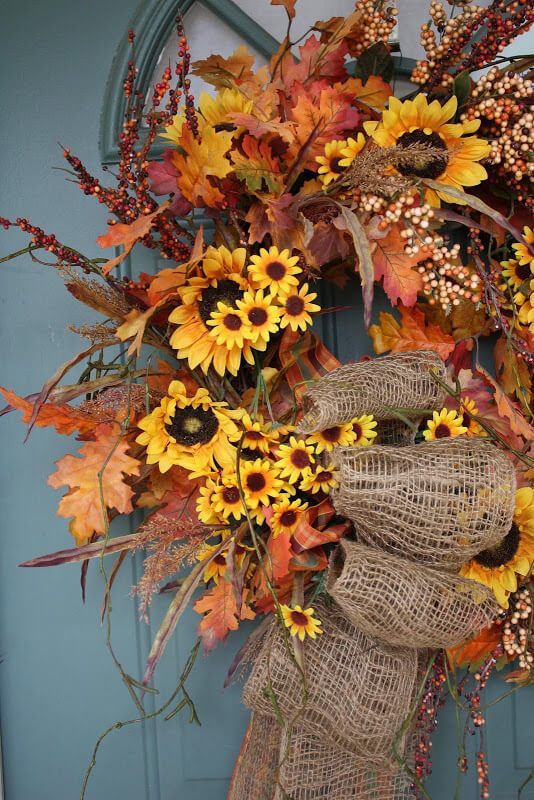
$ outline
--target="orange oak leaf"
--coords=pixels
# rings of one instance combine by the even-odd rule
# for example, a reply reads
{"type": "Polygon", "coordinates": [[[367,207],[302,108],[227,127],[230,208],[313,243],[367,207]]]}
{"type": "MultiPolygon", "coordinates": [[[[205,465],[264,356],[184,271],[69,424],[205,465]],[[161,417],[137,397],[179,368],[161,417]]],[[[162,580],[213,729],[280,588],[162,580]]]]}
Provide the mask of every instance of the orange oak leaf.
{"type": "Polygon", "coordinates": [[[202,597],[197,600],[194,606],[196,613],[205,614],[199,624],[199,633],[203,641],[203,647],[206,652],[212,650],[218,642],[222,642],[226,637],[229,631],[237,630],[239,623],[239,619],[253,619],[255,615],[246,603],[242,603],[241,614],[238,614],[234,588],[230,582],[222,580],[216,586],[204,593],[202,597]]]}
{"type": "Polygon", "coordinates": [[[296,216],[290,211],[295,199],[291,194],[283,194],[278,198],[272,199],[267,197],[262,198],[262,202],[253,203],[246,215],[246,219],[249,224],[249,243],[261,242],[268,233],[274,236],[275,232],[279,234],[281,230],[291,231],[296,224],[296,216]]]}
{"type": "MultiPolygon", "coordinates": [[[[43,403],[40,408],[35,423],[38,427],[53,426],[58,433],[68,435],[77,432],[84,436],[93,434],[96,424],[95,419],[89,414],[78,409],[65,404],[43,403]]],[[[0,392],[8,404],[13,408],[23,412],[22,421],[26,423],[30,422],[34,409],[34,403],[1,386],[0,392]]]]}
{"type": "Polygon", "coordinates": [[[515,398],[526,408],[532,403],[532,380],[528,363],[523,358],[518,358],[515,351],[509,342],[507,337],[503,335],[497,341],[494,348],[494,359],[496,375],[499,383],[507,394],[515,398]]]}
{"type": "Polygon", "coordinates": [[[324,144],[332,139],[339,138],[344,131],[355,129],[360,119],[360,114],[356,109],[351,107],[347,94],[338,91],[332,86],[310,94],[299,92],[297,104],[290,111],[291,118],[296,124],[295,135],[295,142],[289,147],[289,157],[298,158],[300,166],[308,165],[315,168],[317,164],[314,160],[316,156],[323,154],[324,144]]]}
{"type": "Polygon", "coordinates": [[[288,143],[292,142],[294,135],[294,124],[287,122],[282,122],[279,116],[264,121],[253,114],[238,112],[228,113],[228,118],[235,124],[240,127],[244,128],[254,137],[258,139],[269,135],[278,136],[283,140],[288,143]]]}
{"type": "Polygon", "coordinates": [[[172,160],[179,173],[177,183],[184,197],[197,207],[205,205],[209,207],[218,207],[224,200],[224,195],[210,182],[210,177],[223,179],[233,170],[229,160],[225,157],[232,144],[232,132],[219,131],[207,124],[202,131],[200,140],[196,140],[189,127],[184,126],[180,140],[180,145],[185,154],[178,152],[173,153],[172,160]]]}
{"type": "Polygon", "coordinates": [[[361,78],[350,78],[339,87],[344,91],[350,92],[354,97],[353,102],[357,104],[361,103],[366,106],[381,110],[384,108],[389,98],[392,94],[392,86],[381,77],[377,75],[371,75],[363,85],[361,78]]]}
{"type": "Polygon", "coordinates": [[[116,330],[117,337],[122,341],[132,340],[127,352],[128,355],[133,355],[134,351],[139,357],[141,349],[145,330],[151,318],[162,304],[166,302],[166,296],[144,311],[133,309],[126,315],[125,320],[116,330]]]}
{"type": "Polygon", "coordinates": [[[297,0],[271,0],[271,5],[274,6],[280,6],[280,5],[284,7],[287,13],[289,18],[295,18],[295,5],[297,0]]]}
{"type": "Polygon", "coordinates": [[[103,248],[114,246],[124,246],[124,251],[118,256],[106,262],[102,268],[102,272],[106,274],[125,259],[130,252],[137,241],[148,234],[157,217],[169,207],[171,201],[169,200],[160,205],[155,211],[149,214],[140,216],[137,220],[129,224],[119,223],[112,225],[108,225],[108,233],[97,237],[97,243],[103,248]]]}
{"type": "Polygon", "coordinates": [[[494,391],[494,399],[499,415],[508,422],[512,432],[525,438],[528,443],[534,441],[534,429],[523,415],[519,407],[507,396],[503,390],[494,380],[488,372],[477,364],[476,373],[481,376],[488,387],[494,391]]]}
{"type": "Polygon", "coordinates": [[[207,82],[217,87],[231,87],[245,80],[252,80],[254,76],[252,70],[255,59],[245,45],[241,45],[227,58],[217,54],[210,55],[207,59],[194,61],[192,73],[201,77],[207,82]]]}
{"type": "Polygon", "coordinates": [[[177,289],[184,284],[188,276],[190,270],[202,259],[204,248],[203,226],[200,225],[196,235],[195,240],[190,256],[189,261],[179,265],[177,267],[160,270],[151,280],[148,290],[148,297],[151,305],[156,305],[162,298],[172,294],[176,294],[177,289]]]}
{"type": "Polygon", "coordinates": [[[445,333],[436,325],[426,323],[424,313],[416,307],[408,309],[400,305],[401,323],[397,322],[391,314],[382,311],[379,315],[379,324],[370,326],[369,331],[375,352],[379,354],[389,351],[396,352],[403,352],[420,349],[432,350],[437,352],[445,361],[455,348],[454,338],[445,333]]]}
{"type": "Polygon", "coordinates": [[[502,630],[500,626],[494,625],[485,629],[472,639],[447,650],[447,655],[451,668],[461,667],[469,665],[476,666],[481,663],[488,654],[497,647],[501,640],[502,630]]]}
{"type": "Polygon", "coordinates": [[[102,494],[105,506],[109,509],[113,508],[120,513],[129,513],[133,510],[132,503],[133,490],[125,481],[124,476],[138,476],[140,462],[127,454],[129,443],[124,439],[120,439],[120,430],[118,425],[101,424],[95,428],[95,441],[86,442],[79,450],[80,457],[67,455],[57,461],[57,471],[48,478],[48,484],[56,489],[65,484],[69,489],[59,503],[57,515],[72,519],[69,528],[78,545],[86,543],[93,534],[103,535],[106,529],[100,493],[99,473],[101,473],[102,494]]]}
{"type": "Polygon", "coordinates": [[[416,301],[418,292],[423,288],[422,275],[412,268],[421,260],[421,254],[406,255],[404,251],[405,241],[401,238],[399,226],[394,225],[385,238],[376,240],[374,244],[373,260],[375,267],[375,280],[383,279],[384,290],[394,306],[400,298],[401,303],[406,306],[413,306],[416,301]]]}
{"type": "Polygon", "coordinates": [[[273,154],[271,148],[267,142],[262,142],[249,135],[245,135],[241,143],[242,152],[238,150],[233,151],[231,156],[234,167],[234,173],[239,181],[244,181],[251,192],[257,192],[262,190],[264,183],[270,194],[278,194],[281,188],[283,181],[278,160],[273,154]]]}

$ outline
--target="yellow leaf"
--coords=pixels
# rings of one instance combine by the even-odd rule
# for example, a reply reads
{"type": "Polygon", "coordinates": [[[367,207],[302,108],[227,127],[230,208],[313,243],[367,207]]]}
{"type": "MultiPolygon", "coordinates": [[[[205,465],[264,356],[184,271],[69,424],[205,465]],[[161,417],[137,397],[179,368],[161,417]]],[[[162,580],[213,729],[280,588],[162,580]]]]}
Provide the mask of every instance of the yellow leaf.
{"type": "Polygon", "coordinates": [[[231,164],[225,156],[232,144],[232,132],[218,131],[208,124],[203,129],[199,140],[195,139],[189,127],[184,126],[179,146],[185,151],[185,156],[180,152],[173,153],[172,160],[179,173],[177,184],[185,198],[198,207],[205,205],[211,207],[216,207],[223,202],[224,196],[215,185],[210,182],[210,177],[222,179],[228,175],[232,168],[231,164]]]}

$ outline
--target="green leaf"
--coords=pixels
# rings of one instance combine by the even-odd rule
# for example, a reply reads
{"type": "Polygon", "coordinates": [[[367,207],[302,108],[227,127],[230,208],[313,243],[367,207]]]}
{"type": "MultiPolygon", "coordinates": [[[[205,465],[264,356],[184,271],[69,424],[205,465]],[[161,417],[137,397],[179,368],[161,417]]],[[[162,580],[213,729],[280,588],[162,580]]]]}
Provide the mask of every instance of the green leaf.
{"type": "Polygon", "coordinates": [[[373,75],[381,76],[388,83],[392,81],[394,72],[394,62],[390,54],[388,47],[382,42],[378,42],[373,45],[362,53],[362,55],[358,58],[354,72],[354,76],[361,79],[363,84],[373,75]]]}
{"type": "Polygon", "coordinates": [[[458,110],[464,105],[465,105],[471,94],[471,80],[469,72],[464,70],[455,77],[453,90],[458,102],[458,110]]]}

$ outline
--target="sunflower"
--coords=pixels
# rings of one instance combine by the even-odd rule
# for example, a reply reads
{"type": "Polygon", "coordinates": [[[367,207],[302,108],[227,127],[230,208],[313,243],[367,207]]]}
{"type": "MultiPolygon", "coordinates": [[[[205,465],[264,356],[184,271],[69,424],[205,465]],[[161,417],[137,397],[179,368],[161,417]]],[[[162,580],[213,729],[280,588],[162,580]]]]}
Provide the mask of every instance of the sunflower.
{"type": "Polygon", "coordinates": [[[301,268],[297,266],[299,256],[290,256],[289,250],[285,249],[280,252],[276,246],[272,246],[268,249],[260,248],[260,254],[251,256],[251,264],[248,269],[249,278],[255,288],[269,288],[270,295],[275,295],[281,291],[289,291],[291,287],[298,285],[298,280],[295,276],[302,272],[301,268]]]}
{"type": "Polygon", "coordinates": [[[294,289],[287,291],[281,291],[278,298],[281,305],[281,309],[282,317],[280,323],[280,328],[285,328],[289,325],[292,331],[296,332],[299,328],[303,333],[308,326],[312,324],[311,314],[319,312],[322,308],[313,302],[317,296],[317,293],[312,292],[308,294],[309,284],[305,283],[299,288],[295,287],[294,289]]]}
{"type": "Polygon", "coordinates": [[[300,499],[293,500],[289,497],[281,497],[277,502],[272,505],[273,513],[270,520],[270,526],[274,538],[282,534],[287,533],[292,534],[296,529],[302,517],[302,513],[307,509],[308,503],[303,503],[300,499]]]}
{"type": "Polygon", "coordinates": [[[515,259],[511,259],[506,261],[501,262],[502,271],[502,275],[506,278],[508,283],[515,289],[520,289],[524,282],[534,277],[534,261],[521,263],[515,259]]]}
{"type": "Polygon", "coordinates": [[[248,450],[253,451],[259,451],[265,455],[269,454],[271,447],[279,440],[279,434],[277,430],[272,428],[264,423],[261,417],[257,420],[253,421],[249,415],[245,414],[241,421],[245,430],[243,440],[242,446],[248,450]]]}
{"type": "Polygon", "coordinates": [[[208,468],[217,466],[231,468],[235,466],[236,448],[231,442],[238,441],[240,434],[236,422],[242,415],[242,410],[230,410],[226,403],[213,401],[206,389],[198,389],[193,397],[188,397],[184,384],[179,381],[172,381],[168,389],[168,394],[155,409],[138,423],[138,427],[143,431],[135,440],[147,448],[146,460],[148,464],[158,463],[161,472],[166,472],[174,465],[181,466],[190,471],[198,473],[208,468]]]}
{"type": "Polygon", "coordinates": [[[432,420],[428,420],[427,427],[423,432],[424,439],[428,441],[449,437],[455,437],[467,433],[468,428],[463,425],[463,417],[457,411],[444,408],[440,412],[434,411],[432,420]]]}
{"type": "Polygon", "coordinates": [[[170,343],[177,352],[178,359],[187,359],[191,370],[200,365],[203,372],[207,372],[211,364],[219,375],[223,376],[227,370],[236,375],[242,354],[249,363],[254,363],[249,342],[244,342],[242,349],[236,346],[229,349],[224,342],[218,345],[217,338],[208,324],[213,314],[219,312],[218,304],[222,303],[230,308],[234,308],[237,300],[241,298],[248,284],[242,275],[247,251],[243,247],[230,252],[224,245],[218,248],[209,246],[201,264],[202,275],[189,278],[184,286],[177,288],[182,305],[174,309],[169,316],[169,321],[178,326],[171,336],[170,343]]]}
{"type": "Polygon", "coordinates": [[[355,158],[365,146],[366,140],[362,133],[358,133],[356,139],[348,137],[346,146],[342,149],[341,153],[343,156],[342,160],[339,162],[339,166],[343,167],[347,167],[351,165],[355,158]]]}
{"type": "Polygon", "coordinates": [[[319,165],[318,172],[319,178],[325,187],[338,178],[343,173],[344,169],[347,164],[342,164],[342,160],[348,160],[344,151],[348,148],[348,140],[333,140],[326,143],[324,149],[324,155],[320,156],[316,156],[315,160],[319,165]]]}
{"type": "Polygon", "coordinates": [[[240,359],[240,354],[245,345],[245,341],[249,338],[250,329],[242,312],[235,308],[230,307],[223,302],[219,301],[217,305],[217,310],[212,312],[206,324],[212,328],[210,334],[220,346],[224,345],[232,353],[237,353],[238,362],[237,367],[233,372],[231,362],[227,363],[230,371],[236,374],[240,359]]]}
{"type": "Polygon", "coordinates": [[[356,438],[353,444],[357,446],[368,446],[372,444],[377,435],[377,431],[373,429],[377,428],[377,423],[372,415],[363,415],[357,418],[354,418],[351,422],[356,438]]]}
{"type": "Polygon", "coordinates": [[[204,486],[200,486],[199,495],[196,502],[196,509],[197,515],[200,521],[207,525],[212,525],[220,523],[223,518],[216,513],[213,503],[213,499],[217,486],[213,480],[208,478],[204,486]]]}
{"type": "Polygon", "coordinates": [[[284,625],[289,629],[291,637],[297,635],[302,642],[307,634],[311,638],[315,639],[317,634],[324,633],[321,629],[322,622],[316,616],[313,608],[302,609],[301,605],[296,605],[292,608],[287,605],[282,605],[281,608],[284,625]]]}
{"type": "Polygon", "coordinates": [[[534,266],[534,257],[530,251],[529,246],[534,244],[534,230],[526,225],[523,230],[523,242],[519,243],[514,243],[512,247],[518,260],[520,265],[527,265],[534,266]]]}
{"type": "Polygon", "coordinates": [[[258,459],[246,462],[241,465],[240,473],[241,481],[247,504],[252,510],[257,509],[259,505],[269,506],[271,499],[279,496],[283,483],[279,478],[279,470],[267,460],[258,459]]]}
{"type": "MultiPolygon", "coordinates": [[[[204,570],[203,577],[206,584],[212,579],[218,585],[220,577],[224,576],[227,566],[227,551],[220,553],[213,558],[204,570]]],[[[218,549],[219,545],[211,545],[204,543],[197,552],[196,557],[199,562],[203,561],[218,549]]],[[[227,536],[229,532],[225,532],[227,536]]]]}
{"type": "Polygon", "coordinates": [[[310,492],[314,494],[321,492],[328,494],[332,488],[336,488],[340,485],[336,477],[333,464],[329,463],[326,467],[321,466],[317,466],[316,469],[303,478],[300,484],[300,489],[304,492],[310,492]]]}
{"type": "Polygon", "coordinates": [[[485,436],[486,432],[476,420],[476,418],[479,413],[478,409],[474,401],[466,396],[462,398],[459,412],[459,416],[461,423],[467,430],[466,432],[468,436],[485,436]]]}
{"type": "MultiPolygon", "coordinates": [[[[529,298],[524,300],[519,309],[516,316],[517,321],[522,325],[527,326],[531,332],[534,332],[534,292],[529,298]]],[[[531,284],[534,284],[534,280],[531,284]]]]}
{"type": "Polygon", "coordinates": [[[437,99],[429,104],[425,95],[419,94],[412,100],[403,101],[390,96],[388,109],[384,111],[380,122],[370,121],[364,123],[364,128],[379,146],[407,148],[425,143],[438,153],[431,158],[421,157],[413,163],[398,166],[398,171],[405,176],[433,179],[444,186],[443,191],[426,190],[426,199],[431,205],[440,206],[440,199],[456,203],[460,202],[446,194],[446,185],[458,188],[477,185],[487,177],[487,171],[477,162],[488,156],[490,151],[489,143],[473,136],[464,136],[479,130],[480,119],[454,124],[449,122],[457,112],[457,99],[454,95],[442,107],[437,99]]]}
{"type": "Polygon", "coordinates": [[[278,457],[276,464],[280,471],[280,477],[286,478],[290,484],[294,484],[310,473],[312,468],[315,463],[314,452],[314,448],[303,441],[291,436],[288,443],[280,445],[276,452],[278,457]]]}
{"type": "Polygon", "coordinates": [[[199,111],[206,123],[214,127],[219,127],[232,128],[236,127],[232,121],[231,116],[234,113],[251,113],[253,108],[253,100],[248,100],[237,88],[224,88],[218,92],[215,98],[206,92],[202,92],[199,99],[199,111]]]}
{"type": "Polygon", "coordinates": [[[246,291],[241,300],[237,300],[236,305],[243,315],[250,330],[249,337],[254,349],[265,350],[271,335],[278,331],[280,317],[282,312],[280,308],[272,303],[271,295],[264,296],[263,288],[255,291],[246,291]]]}
{"type": "Polygon", "coordinates": [[[508,599],[510,594],[518,589],[517,575],[525,577],[530,574],[534,560],[534,489],[526,486],[516,491],[516,505],[513,522],[510,530],[503,540],[496,545],[483,551],[462,567],[460,574],[487,586],[492,590],[499,604],[504,608],[508,608],[508,599]]]}
{"type": "Polygon", "coordinates": [[[355,443],[356,439],[356,434],[353,427],[353,423],[349,422],[328,428],[322,431],[315,432],[306,438],[306,442],[315,446],[316,452],[319,454],[325,451],[331,452],[336,445],[349,446],[355,443]]]}
{"type": "Polygon", "coordinates": [[[220,482],[215,485],[211,497],[214,511],[225,520],[228,520],[231,516],[234,520],[238,520],[245,516],[235,473],[222,476],[220,482]]]}

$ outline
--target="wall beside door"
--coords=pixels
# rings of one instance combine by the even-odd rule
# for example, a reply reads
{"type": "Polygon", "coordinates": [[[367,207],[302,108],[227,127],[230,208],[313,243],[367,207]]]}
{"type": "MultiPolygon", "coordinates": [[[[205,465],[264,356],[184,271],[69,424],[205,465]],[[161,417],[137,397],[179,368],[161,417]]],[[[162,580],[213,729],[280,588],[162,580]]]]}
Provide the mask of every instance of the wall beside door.
{"type": "MultiPolygon", "coordinates": [[[[0,499],[2,536],[0,542],[0,707],[6,800],[71,800],[79,796],[81,781],[97,735],[112,722],[130,717],[134,709],[106,651],[104,631],[98,626],[102,581],[94,564],[88,572],[86,605],[81,604],[78,567],[72,566],[47,570],[21,570],[15,565],[33,556],[71,546],[65,521],[55,515],[59,494],[45,485],[55,460],[73,449],[72,443],[47,430],[36,429],[23,447],[24,429],[14,414],[0,420],[0,499]]],[[[13,218],[23,216],[84,253],[96,253],[95,238],[106,229],[106,212],[65,181],[58,141],[80,155],[90,169],[99,172],[99,126],[103,96],[116,47],[137,6],[137,0],[95,0],[73,4],[70,0],[3,0],[0,94],[4,108],[0,151],[1,215],[13,218]]],[[[204,726],[190,729],[182,719],[129,728],[112,734],[102,747],[87,796],[88,800],[222,800],[247,716],[239,701],[240,686],[222,694],[222,681],[241,638],[237,637],[208,658],[201,657],[190,686],[204,726]]],[[[67,320],[80,325],[94,316],[69,296],[55,270],[23,258],[1,265],[0,286],[1,383],[23,395],[37,390],[56,367],[80,349],[80,339],[64,329],[67,320]]],[[[135,561],[122,569],[114,588],[113,641],[127,671],[139,677],[150,639],[168,599],[156,598],[154,627],[141,625],[128,591],[137,578],[139,563],[135,561]]],[[[526,717],[525,709],[508,704],[496,716],[505,742],[494,747],[500,773],[512,762],[525,772],[530,752],[524,740],[516,742],[516,715],[526,717]]],[[[198,617],[190,612],[173,643],[156,679],[163,695],[173,687],[189,651],[198,617]]],[[[341,316],[338,331],[328,330],[342,358],[357,358],[369,349],[358,308],[341,316]]],[[[242,0],[240,6],[279,39],[284,34],[283,13],[270,7],[267,0],[242,0]]],[[[326,13],[321,0],[300,0],[308,18],[345,13],[354,5],[348,0],[330,0],[326,13]]],[[[0,232],[0,256],[25,245],[27,238],[13,231],[0,232]]],[[[440,767],[440,777],[454,765],[453,745],[444,741],[448,761],[440,767]]],[[[418,27],[422,0],[400,0],[405,10],[410,2],[418,27]]],[[[136,268],[154,269],[150,254],[136,257],[136,268]]],[[[401,28],[401,42],[413,41],[411,28],[401,28]]],[[[452,719],[443,725],[444,739],[452,737],[452,719]]],[[[498,800],[510,800],[504,778],[498,800]]],[[[433,797],[438,800],[451,798],[442,786],[433,797]]],[[[210,41],[217,42],[217,30],[206,33],[210,41]]],[[[476,798],[474,785],[464,797],[476,798]]],[[[358,303],[359,292],[353,287],[353,300],[358,303]]]]}

